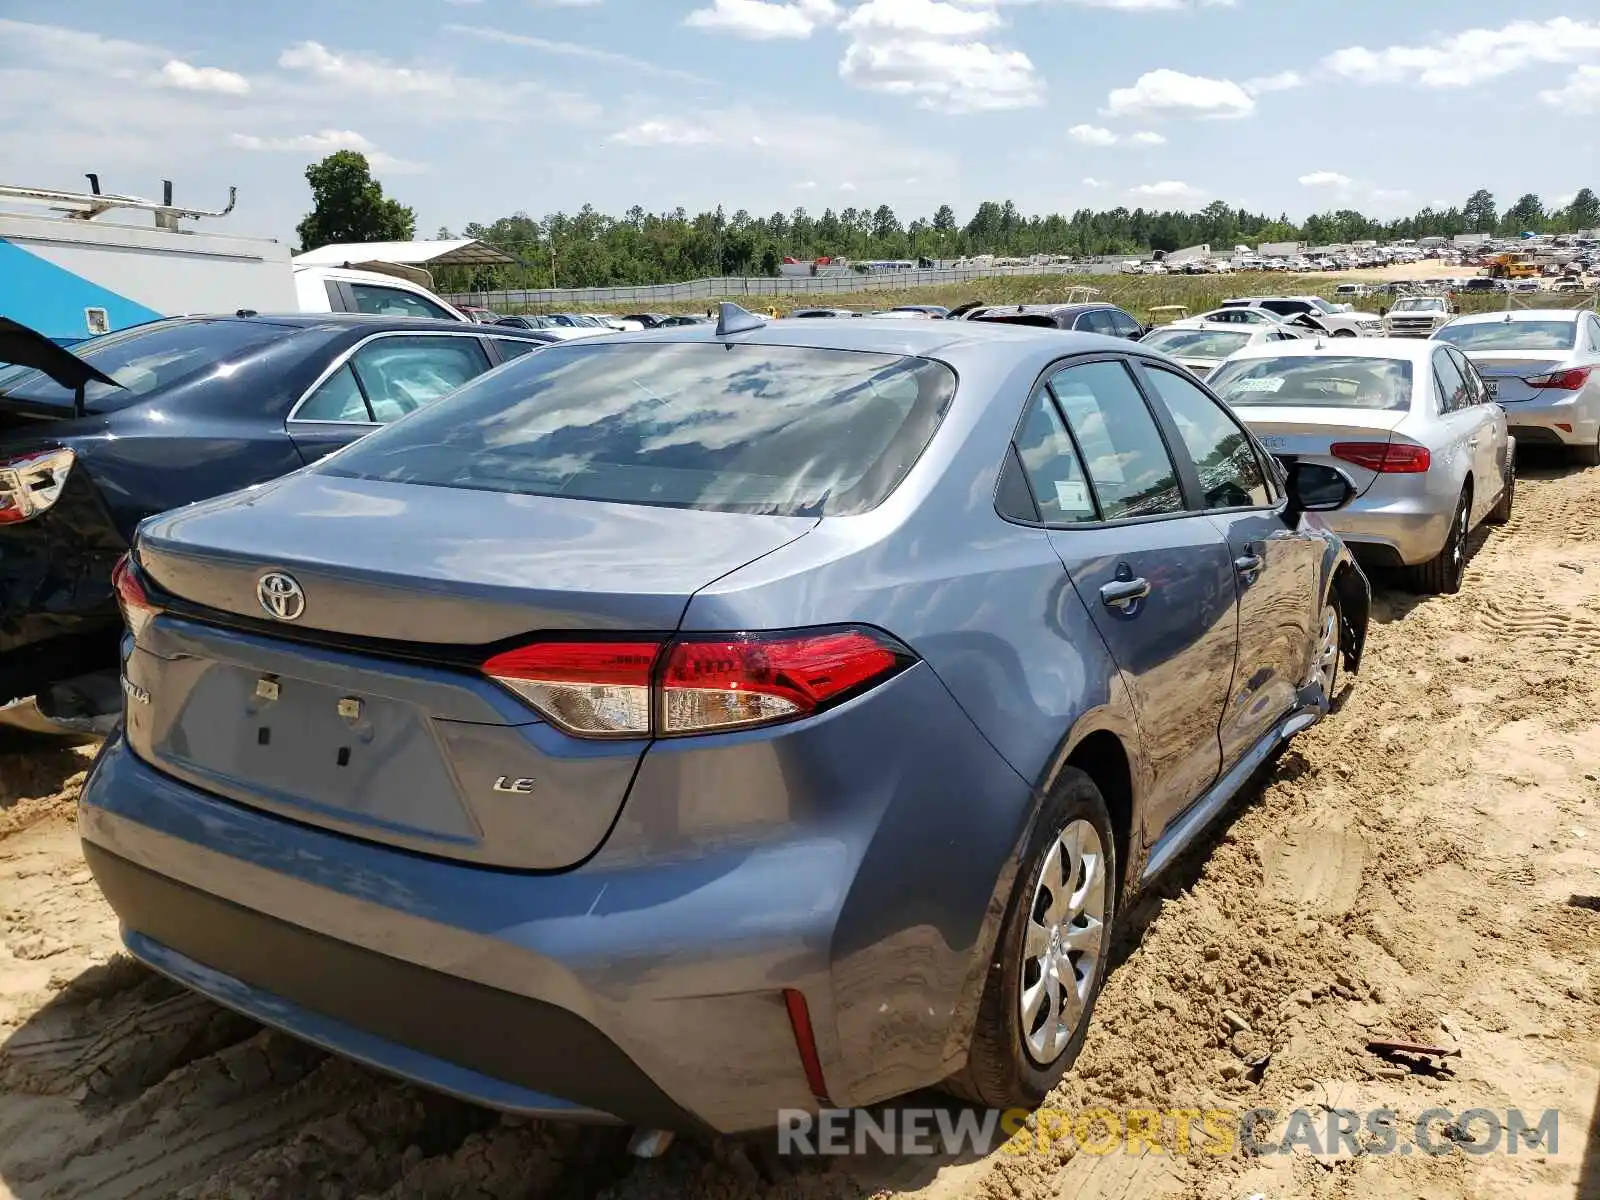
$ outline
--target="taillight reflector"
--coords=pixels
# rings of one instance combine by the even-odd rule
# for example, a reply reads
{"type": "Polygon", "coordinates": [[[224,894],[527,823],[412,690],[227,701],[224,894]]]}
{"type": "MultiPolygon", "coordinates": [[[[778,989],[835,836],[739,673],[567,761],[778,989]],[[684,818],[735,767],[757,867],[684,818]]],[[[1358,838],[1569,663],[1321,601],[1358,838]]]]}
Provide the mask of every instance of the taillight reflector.
{"type": "Polygon", "coordinates": [[[1431,466],[1431,452],[1425,447],[1407,443],[1385,442],[1342,442],[1331,445],[1330,452],[1333,456],[1379,473],[1425,473],[1431,466]]]}
{"type": "Polygon", "coordinates": [[[1559,372],[1554,372],[1527,378],[1524,382],[1529,386],[1536,389],[1547,389],[1573,391],[1583,388],[1587,383],[1591,368],[1576,368],[1559,372]]]}
{"type": "Polygon", "coordinates": [[[617,737],[692,734],[749,727],[805,717],[891,675],[910,659],[907,651],[872,631],[850,628],[793,633],[698,636],[672,641],[567,641],[534,643],[492,657],[482,665],[483,672],[517,694],[564,731],[581,736],[617,737]]]}
{"type": "Polygon", "coordinates": [[[129,554],[124,554],[117,562],[112,571],[111,582],[127,628],[137,637],[160,611],[151,601],[133,565],[129,554]]]}
{"type": "Polygon", "coordinates": [[[798,1052],[807,1081],[814,1097],[823,1104],[829,1104],[829,1100],[806,1000],[802,992],[796,989],[784,989],[783,994],[798,1052]]]}

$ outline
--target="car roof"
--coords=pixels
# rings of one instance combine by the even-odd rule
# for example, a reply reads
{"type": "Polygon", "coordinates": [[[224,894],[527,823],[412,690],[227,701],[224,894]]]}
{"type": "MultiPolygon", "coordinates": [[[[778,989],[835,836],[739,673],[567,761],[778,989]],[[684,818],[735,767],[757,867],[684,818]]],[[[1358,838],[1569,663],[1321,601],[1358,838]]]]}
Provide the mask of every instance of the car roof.
{"type": "Polygon", "coordinates": [[[1239,334],[1254,337],[1271,331],[1265,326],[1242,327],[1240,323],[1209,321],[1204,321],[1197,318],[1192,318],[1159,327],[1151,331],[1151,335],[1169,330],[1174,330],[1190,332],[1197,331],[1213,331],[1239,334]]]}
{"type": "Polygon", "coordinates": [[[1532,321],[1553,321],[1576,322],[1586,310],[1570,309],[1519,309],[1464,315],[1453,319],[1448,325],[1458,325],[1532,321]]]}
{"type": "Polygon", "coordinates": [[[1018,305],[1002,304],[990,306],[981,310],[986,314],[1047,314],[1057,316],[1080,313],[1093,310],[1119,308],[1110,302],[1090,301],[1091,302],[1026,304],[1018,305]]]}
{"type": "Polygon", "coordinates": [[[999,355],[1021,360],[1037,358],[1041,367],[1052,359],[1110,349],[1137,353],[1137,344],[1122,338],[1043,327],[1011,325],[997,322],[897,321],[818,318],[765,320],[761,326],[719,338],[712,323],[582,339],[581,346],[632,345],[655,342],[679,343],[702,342],[823,349],[931,358],[957,365],[959,358],[999,355]]]}
{"type": "Polygon", "coordinates": [[[244,316],[238,313],[192,314],[161,319],[166,323],[194,320],[255,322],[305,330],[319,330],[325,332],[411,330],[420,331],[469,332],[484,336],[484,330],[491,327],[472,322],[363,313],[263,313],[247,312],[244,316]]]}
{"type": "Polygon", "coordinates": [[[1248,346],[1236,352],[1230,359],[1290,357],[1344,357],[1401,359],[1418,363],[1427,363],[1439,344],[1428,339],[1410,338],[1368,338],[1324,337],[1262,343],[1248,346]]]}

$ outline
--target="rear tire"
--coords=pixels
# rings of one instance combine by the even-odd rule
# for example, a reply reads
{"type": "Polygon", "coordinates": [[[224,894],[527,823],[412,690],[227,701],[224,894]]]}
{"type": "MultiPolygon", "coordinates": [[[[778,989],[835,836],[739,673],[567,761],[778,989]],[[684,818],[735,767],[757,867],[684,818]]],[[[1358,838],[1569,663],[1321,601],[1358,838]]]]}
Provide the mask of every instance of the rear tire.
{"type": "Polygon", "coordinates": [[[1067,767],[1046,799],[1024,854],[993,955],[964,1070],[940,1086],[969,1102],[996,1108],[1036,1108],[1063,1077],[1081,1049],[1105,975],[1118,896],[1116,838],[1104,799],[1094,782],[1083,771],[1067,767]],[[1074,856],[1063,844],[1075,837],[1084,854],[1074,856]],[[1048,988],[1052,977],[1060,981],[1054,994],[1048,988]]]}
{"type": "Polygon", "coordinates": [[[1456,594],[1460,589],[1464,576],[1468,525],[1470,518],[1470,490],[1464,489],[1458,502],[1444,546],[1434,558],[1409,569],[1408,580],[1412,590],[1426,594],[1456,594]]]}
{"type": "Polygon", "coordinates": [[[1501,526],[1507,524],[1511,519],[1514,502],[1516,481],[1515,462],[1509,464],[1501,497],[1494,507],[1485,518],[1486,523],[1501,526]]]}

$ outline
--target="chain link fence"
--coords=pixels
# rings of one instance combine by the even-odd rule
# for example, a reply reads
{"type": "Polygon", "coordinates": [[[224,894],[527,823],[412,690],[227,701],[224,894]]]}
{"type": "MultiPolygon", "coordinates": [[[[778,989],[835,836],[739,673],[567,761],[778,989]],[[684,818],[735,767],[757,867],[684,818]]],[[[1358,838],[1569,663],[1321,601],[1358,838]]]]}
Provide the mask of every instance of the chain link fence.
{"type": "Polygon", "coordinates": [[[653,303],[720,299],[732,297],[813,297],[973,281],[992,277],[1115,273],[1122,258],[1066,264],[1044,264],[1020,266],[913,269],[861,273],[853,271],[800,276],[756,277],[712,277],[676,283],[569,289],[518,289],[456,293],[445,296],[452,304],[505,311],[599,305],[644,308],[653,303]]]}

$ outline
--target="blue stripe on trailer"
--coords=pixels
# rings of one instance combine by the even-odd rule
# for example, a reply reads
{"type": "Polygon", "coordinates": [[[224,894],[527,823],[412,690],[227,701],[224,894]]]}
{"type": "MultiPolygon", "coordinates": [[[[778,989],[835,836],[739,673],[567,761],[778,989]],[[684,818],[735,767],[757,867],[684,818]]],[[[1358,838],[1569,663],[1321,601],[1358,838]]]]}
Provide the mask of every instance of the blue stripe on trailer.
{"type": "Polygon", "coordinates": [[[59,266],[7,240],[0,237],[0,314],[22,323],[55,340],[68,344],[92,336],[85,310],[96,307],[106,311],[109,331],[158,319],[164,315],[128,299],[84,277],[59,266]]]}

